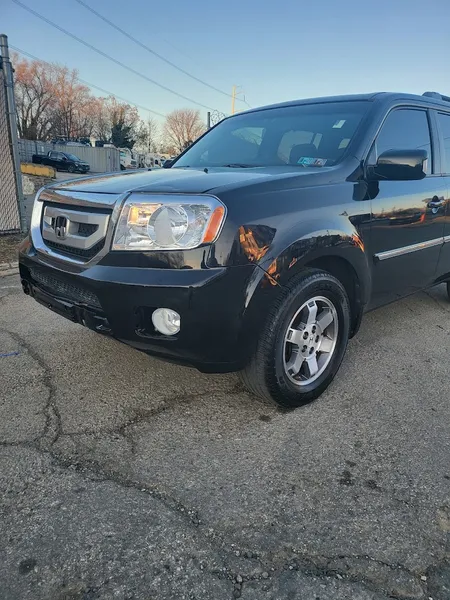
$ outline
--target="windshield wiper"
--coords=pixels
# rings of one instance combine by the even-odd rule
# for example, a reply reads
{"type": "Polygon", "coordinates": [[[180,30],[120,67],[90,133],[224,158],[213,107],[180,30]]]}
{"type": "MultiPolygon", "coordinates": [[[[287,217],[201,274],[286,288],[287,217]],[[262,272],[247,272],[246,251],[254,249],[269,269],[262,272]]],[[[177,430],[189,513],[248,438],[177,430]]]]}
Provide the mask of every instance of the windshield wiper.
{"type": "Polygon", "coordinates": [[[256,165],[241,163],[229,163],[231,164],[222,165],[222,167],[229,168],[248,168],[257,167],[260,165],[256,165]]]}

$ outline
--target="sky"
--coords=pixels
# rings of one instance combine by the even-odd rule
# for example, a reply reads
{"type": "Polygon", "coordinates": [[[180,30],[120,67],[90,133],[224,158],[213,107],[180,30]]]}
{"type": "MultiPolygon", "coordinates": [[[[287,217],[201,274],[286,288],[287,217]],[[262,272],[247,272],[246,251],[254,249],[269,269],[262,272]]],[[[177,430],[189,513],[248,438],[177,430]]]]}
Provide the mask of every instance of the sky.
{"type": "MultiPolygon", "coordinates": [[[[144,75],[192,100],[185,100],[128,71],[29,13],[11,0],[1,0],[1,32],[8,35],[9,43],[45,61],[59,63],[78,70],[81,78],[135,103],[165,114],[177,108],[198,108],[206,120],[207,106],[230,115],[232,85],[241,86],[246,102],[236,101],[237,110],[300,98],[379,91],[397,91],[421,94],[428,89],[450,95],[450,0],[230,0],[220,3],[215,0],[169,0],[154,2],[147,0],[82,0],[87,4],[129,33],[179,67],[223,92],[215,91],[173,68],[139,46],[93,14],[75,0],[19,0],[24,4],[106,53],[144,75]]],[[[146,110],[139,110],[144,120],[149,114],[146,110]]],[[[94,95],[106,95],[93,89],[94,95]]]]}

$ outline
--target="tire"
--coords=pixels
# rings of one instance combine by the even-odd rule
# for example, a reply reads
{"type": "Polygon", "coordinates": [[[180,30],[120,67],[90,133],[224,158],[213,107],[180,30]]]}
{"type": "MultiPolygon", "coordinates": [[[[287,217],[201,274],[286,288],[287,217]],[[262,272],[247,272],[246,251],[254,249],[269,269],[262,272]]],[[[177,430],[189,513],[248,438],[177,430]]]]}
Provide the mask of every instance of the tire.
{"type": "Polygon", "coordinates": [[[74,173],[75,171],[75,167],[73,165],[69,165],[68,168],[68,172],[70,173],[74,173]]]}
{"type": "Polygon", "coordinates": [[[270,309],[258,340],[256,348],[247,366],[240,374],[242,382],[249,391],[258,397],[271,400],[284,407],[297,407],[308,403],[319,397],[329,385],[338,371],[346,350],[350,328],[350,314],[349,301],[345,290],[341,282],[325,271],[313,269],[307,269],[290,281],[270,309]],[[313,320],[316,307],[317,320],[313,320]]]}

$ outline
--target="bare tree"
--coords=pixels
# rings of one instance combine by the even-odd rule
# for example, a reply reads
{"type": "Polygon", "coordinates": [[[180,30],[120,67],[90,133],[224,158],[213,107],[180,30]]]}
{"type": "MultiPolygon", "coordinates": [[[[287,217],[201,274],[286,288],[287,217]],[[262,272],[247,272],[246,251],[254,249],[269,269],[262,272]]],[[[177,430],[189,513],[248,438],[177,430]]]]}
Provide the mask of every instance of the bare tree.
{"type": "Polygon", "coordinates": [[[92,134],[104,141],[110,141],[120,146],[132,147],[136,138],[136,132],[139,119],[137,108],[126,103],[117,101],[115,97],[99,98],[92,95],[88,87],[80,83],[77,71],[60,65],[22,59],[15,55],[13,59],[15,70],[15,88],[17,108],[17,123],[20,136],[24,138],[44,140],[54,137],[61,137],[66,139],[89,138],[92,134]]]}
{"type": "Polygon", "coordinates": [[[106,142],[110,140],[111,134],[111,122],[105,100],[105,98],[95,98],[93,106],[94,118],[94,126],[93,135],[99,140],[106,142]]]}
{"type": "Polygon", "coordinates": [[[174,148],[177,153],[182,151],[199,137],[206,129],[205,125],[201,119],[199,110],[190,109],[180,109],[173,111],[167,115],[164,127],[164,139],[165,145],[169,148],[174,148]]]}
{"type": "Polygon", "coordinates": [[[158,151],[160,145],[159,134],[159,125],[155,119],[149,117],[147,121],[141,120],[137,129],[136,136],[136,145],[141,152],[146,153],[153,153],[158,151]]]}
{"type": "Polygon", "coordinates": [[[66,67],[58,67],[54,89],[54,104],[52,112],[52,132],[54,136],[58,136],[67,139],[75,139],[81,137],[89,137],[93,134],[94,124],[93,99],[87,86],[80,84],[78,80],[78,74],[76,70],[70,70],[66,67]]]}
{"type": "Polygon", "coordinates": [[[16,54],[12,56],[15,72],[15,89],[17,112],[17,124],[20,137],[30,139],[47,139],[51,126],[51,110],[55,102],[54,93],[55,69],[37,61],[30,62],[24,59],[20,59],[16,54]]]}
{"type": "Polygon", "coordinates": [[[159,148],[160,144],[160,128],[158,122],[153,118],[149,116],[147,120],[147,131],[148,133],[147,142],[148,152],[157,152],[159,148]]]}

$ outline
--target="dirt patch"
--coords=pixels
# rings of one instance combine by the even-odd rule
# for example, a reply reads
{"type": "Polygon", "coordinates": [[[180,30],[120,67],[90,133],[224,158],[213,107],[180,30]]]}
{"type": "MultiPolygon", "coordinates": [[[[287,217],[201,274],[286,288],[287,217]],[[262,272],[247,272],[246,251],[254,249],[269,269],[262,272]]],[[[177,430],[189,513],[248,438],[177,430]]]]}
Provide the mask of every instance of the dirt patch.
{"type": "Polygon", "coordinates": [[[19,234],[12,235],[0,235],[0,264],[8,262],[17,261],[18,247],[19,243],[23,240],[23,235],[19,234]]]}

